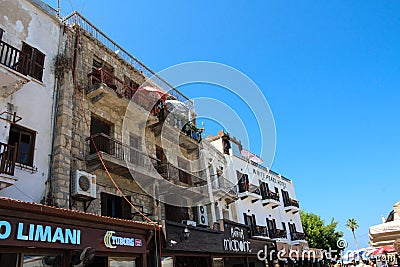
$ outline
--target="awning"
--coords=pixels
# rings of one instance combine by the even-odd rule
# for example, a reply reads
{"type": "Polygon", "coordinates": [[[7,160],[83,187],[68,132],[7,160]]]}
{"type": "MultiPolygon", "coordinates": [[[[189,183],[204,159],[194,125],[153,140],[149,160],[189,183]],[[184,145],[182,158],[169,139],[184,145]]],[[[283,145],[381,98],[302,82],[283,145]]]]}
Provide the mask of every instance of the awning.
{"type": "Polygon", "coordinates": [[[380,247],[386,245],[393,245],[394,241],[399,238],[400,238],[400,221],[390,221],[392,222],[383,223],[378,225],[372,226],[369,229],[369,234],[371,246],[376,247],[380,247]]]}
{"type": "Polygon", "coordinates": [[[251,160],[251,161],[259,164],[263,163],[263,160],[257,155],[245,149],[242,149],[241,151],[241,155],[245,158],[251,160]]]}

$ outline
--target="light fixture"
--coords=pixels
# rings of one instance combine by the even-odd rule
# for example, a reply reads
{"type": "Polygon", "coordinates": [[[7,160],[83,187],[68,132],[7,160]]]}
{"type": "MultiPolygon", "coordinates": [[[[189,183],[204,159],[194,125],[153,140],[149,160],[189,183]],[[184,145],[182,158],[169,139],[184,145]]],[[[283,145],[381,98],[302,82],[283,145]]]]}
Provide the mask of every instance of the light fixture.
{"type": "Polygon", "coordinates": [[[187,226],[183,229],[182,236],[183,236],[183,240],[187,241],[189,238],[191,233],[187,226]]]}

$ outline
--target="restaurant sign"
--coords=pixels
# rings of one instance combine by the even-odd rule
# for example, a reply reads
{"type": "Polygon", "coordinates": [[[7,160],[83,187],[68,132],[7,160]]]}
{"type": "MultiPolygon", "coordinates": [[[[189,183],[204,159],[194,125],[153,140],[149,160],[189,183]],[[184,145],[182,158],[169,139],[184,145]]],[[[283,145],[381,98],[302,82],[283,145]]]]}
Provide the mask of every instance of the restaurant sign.
{"type": "Polygon", "coordinates": [[[224,232],[223,247],[224,251],[236,252],[238,253],[242,252],[243,253],[250,253],[251,251],[251,243],[249,239],[247,227],[225,221],[224,222],[224,232]]]}
{"type": "Polygon", "coordinates": [[[146,253],[146,246],[143,235],[99,229],[59,223],[55,223],[33,220],[28,220],[9,217],[0,216],[0,246],[40,247],[44,248],[73,249],[82,249],[86,247],[92,247],[98,251],[108,251],[138,253],[146,253]]]}

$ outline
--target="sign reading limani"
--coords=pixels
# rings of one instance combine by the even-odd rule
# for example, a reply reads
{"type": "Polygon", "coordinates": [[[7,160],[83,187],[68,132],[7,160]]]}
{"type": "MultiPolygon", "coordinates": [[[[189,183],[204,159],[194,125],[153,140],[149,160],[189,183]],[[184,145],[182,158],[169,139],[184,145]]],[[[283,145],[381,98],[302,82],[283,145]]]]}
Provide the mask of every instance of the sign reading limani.
{"type": "MultiPolygon", "coordinates": [[[[22,222],[19,222],[16,226],[16,232],[15,240],[39,242],[56,243],[76,245],[80,245],[81,241],[81,231],[76,229],[59,227],[55,227],[47,225],[30,223],[26,225],[22,222]]],[[[11,237],[12,230],[12,224],[8,221],[4,220],[0,222],[0,240],[4,240],[11,237]]]]}

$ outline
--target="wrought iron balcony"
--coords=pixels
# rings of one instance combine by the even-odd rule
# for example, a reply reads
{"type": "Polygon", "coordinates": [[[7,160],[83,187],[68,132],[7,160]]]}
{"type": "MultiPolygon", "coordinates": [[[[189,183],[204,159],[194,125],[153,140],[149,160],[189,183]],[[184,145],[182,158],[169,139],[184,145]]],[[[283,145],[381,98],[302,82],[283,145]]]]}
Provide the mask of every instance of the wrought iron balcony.
{"type": "Polygon", "coordinates": [[[229,197],[235,200],[238,198],[237,193],[237,189],[236,185],[224,177],[222,176],[216,176],[216,175],[211,177],[212,181],[211,183],[213,191],[214,197],[218,198],[225,197],[229,197]]]}
{"type": "Polygon", "coordinates": [[[263,205],[268,207],[275,208],[281,205],[279,198],[279,193],[269,190],[266,192],[262,192],[263,194],[262,193],[263,198],[261,202],[263,205]]]}
{"type": "Polygon", "coordinates": [[[306,237],[304,233],[298,232],[293,232],[295,233],[291,233],[291,240],[294,241],[301,240],[305,240],[306,237]]]}
{"type": "Polygon", "coordinates": [[[276,229],[274,230],[270,230],[269,233],[270,238],[281,238],[286,239],[287,237],[287,231],[282,229],[276,229]]]}
{"type": "Polygon", "coordinates": [[[287,198],[289,199],[285,199],[284,202],[285,211],[287,212],[296,213],[299,211],[299,201],[296,200],[291,198],[287,198]]]}
{"type": "Polygon", "coordinates": [[[29,66],[31,66],[30,60],[25,55],[22,51],[3,41],[2,41],[0,37],[0,65],[4,66],[8,68],[6,71],[0,71],[0,93],[2,97],[7,97],[16,91],[20,89],[23,85],[29,81],[26,75],[29,74],[29,66]]]}
{"type": "Polygon", "coordinates": [[[252,235],[255,236],[268,237],[268,231],[267,226],[261,226],[257,225],[252,227],[252,235]]]}
{"type": "Polygon", "coordinates": [[[167,180],[173,182],[177,184],[182,184],[190,186],[202,186],[207,184],[207,180],[204,174],[205,173],[201,171],[199,172],[190,172],[181,168],[179,168],[169,163],[164,163],[166,164],[159,164],[155,167],[160,175],[167,180]]]}
{"type": "Polygon", "coordinates": [[[17,144],[14,145],[14,146],[0,142],[0,174],[6,174],[12,176],[14,175],[15,166],[17,153],[16,154],[17,148],[17,144]]]}
{"type": "Polygon", "coordinates": [[[261,192],[261,191],[259,187],[249,183],[239,183],[238,188],[239,186],[239,192],[238,196],[243,200],[247,198],[248,198],[253,202],[255,202],[262,199],[261,192]]]}
{"type": "MultiPolygon", "coordinates": [[[[131,178],[131,174],[130,170],[146,175],[150,176],[156,172],[154,168],[157,164],[157,160],[139,149],[122,143],[122,142],[101,133],[93,135],[93,140],[106,165],[109,170],[125,177],[131,178]]],[[[87,162],[91,169],[102,168],[100,161],[95,148],[90,137],[86,139],[88,143],[90,152],[86,157],[87,162]]]]}

